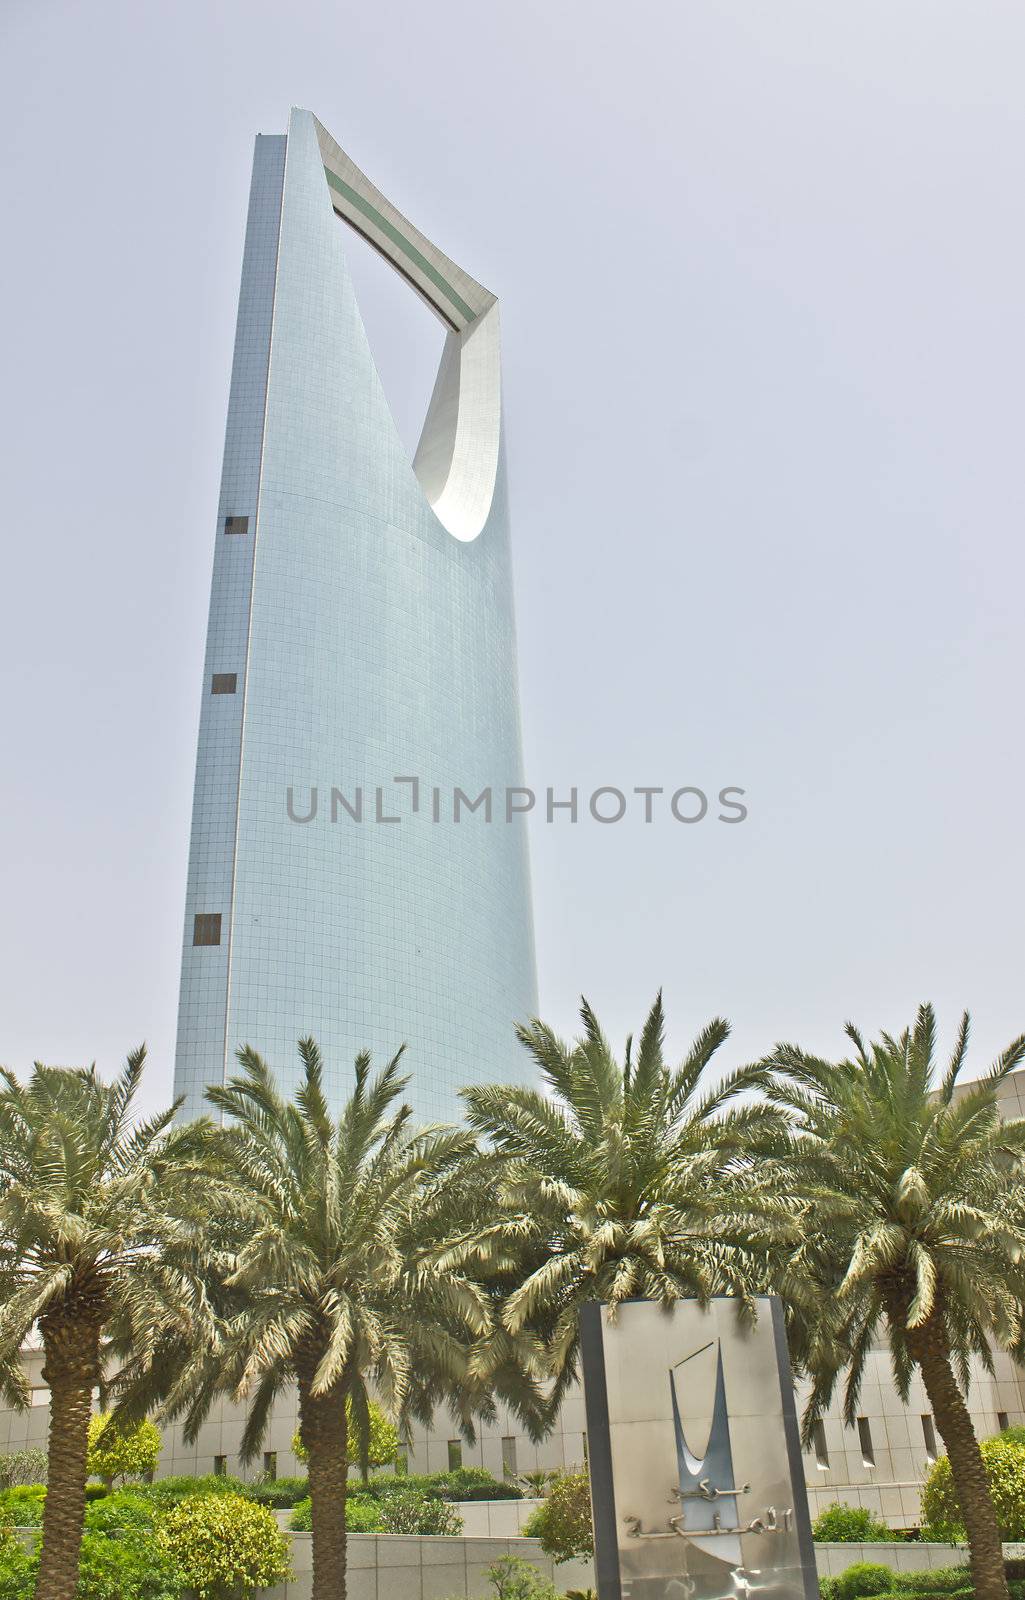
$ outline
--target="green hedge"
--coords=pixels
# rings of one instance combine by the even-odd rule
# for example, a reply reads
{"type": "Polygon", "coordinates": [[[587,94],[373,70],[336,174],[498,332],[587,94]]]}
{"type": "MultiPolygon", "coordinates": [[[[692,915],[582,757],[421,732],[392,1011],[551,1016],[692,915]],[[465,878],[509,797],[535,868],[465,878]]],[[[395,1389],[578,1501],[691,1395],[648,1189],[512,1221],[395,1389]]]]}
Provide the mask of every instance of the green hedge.
{"type": "MultiPolygon", "coordinates": [[[[212,1475],[198,1476],[170,1476],[149,1484],[137,1483],[120,1492],[150,1500],[156,1509],[167,1510],[187,1497],[234,1494],[273,1509],[292,1509],[309,1496],[308,1477],[298,1476],[249,1482],[233,1477],[212,1475]]],[[[523,1489],[516,1484],[496,1478],[484,1469],[470,1467],[443,1473],[419,1475],[381,1473],[372,1475],[367,1485],[352,1480],[352,1498],[382,1500],[394,1495],[414,1492],[449,1502],[523,1499],[523,1489]]],[[[0,1490],[0,1522],[17,1526],[38,1526],[41,1521],[45,1485],[29,1484],[0,1490]]],[[[88,1484],[86,1492],[87,1503],[96,1504],[117,1498],[101,1484],[88,1484]]]]}
{"type": "Polygon", "coordinates": [[[523,1490],[517,1484],[493,1477],[486,1469],[470,1467],[437,1474],[373,1474],[366,1485],[360,1485],[360,1494],[380,1498],[411,1490],[445,1501],[471,1501],[523,1499],[523,1490]]]}
{"type": "MultiPolygon", "coordinates": [[[[952,1591],[938,1591],[934,1589],[922,1588],[901,1589],[900,1591],[888,1590],[883,1597],[876,1597],[876,1600],[891,1600],[895,1592],[899,1592],[902,1600],[937,1600],[937,1594],[941,1593],[946,1600],[974,1600],[974,1589],[969,1586],[952,1591]]],[[[929,1577],[928,1573],[917,1573],[909,1576],[913,1576],[920,1581],[929,1577]]]]}
{"type": "Polygon", "coordinates": [[[891,1529],[868,1509],[834,1501],[823,1509],[813,1523],[812,1532],[816,1542],[841,1542],[860,1543],[893,1542],[900,1540],[900,1534],[891,1529]]]}
{"type": "Polygon", "coordinates": [[[245,1486],[245,1492],[254,1502],[276,1509],[290,1509],[307,1497],[309,1492],[307,1475],[272,1479],[263,1479],[245,1486]]]}
{"type": "MultiPolygon", "coordinates": [[[[367,1497],[351,1495],[346,1500],[346,1530],[351,1533],[375,1533],[383,1531],[380,1502],[367,1497]]],[[[312,1530],[311,1498],[307,1497],[296,1504],[289,1522],[289,1528],[293,1531],[308,1532],[312,1530]]]]}
{"type": "Polygon", "coordinates": [[[169,1509],[187,1498],[232,1494],[251,1499],[251,1485],[239,1479],[225,1475],[210,1474],[202,1476],[172,1476],[156,1480],[151,1484],[133,1486],[133,1492],[150,1498],[159,1509],[169,1509]]]}
{"type": "Polygon", "coordinates": [[[19,1485],[0,1491],[0,1524],[12,1527],[37,1527],[41,1525],[46,1492],[45,1485],[19,1485]]]}
{"type": "MultiPolygon", "coordinates": [[[[836,1578],[822,1578],[819,1585],[822,1600],[975,1600],[968,1565],[904,1573],[895,1572],[880,1564],[863,1562],[854,1564],[836,1578]]],[[[1025,1600],[1025,1560],[1006,1560],[1005,1567],[1011,1600],[1025,1600]]]]}
{"type": "Polygon", "coordinates": [[[902,1595],[927,1591],[933,1595],[953,1595],[971,1587],[969,1569],[966,1563],[924,1572],[894,1573],[891,1588],[902,1595]]]}

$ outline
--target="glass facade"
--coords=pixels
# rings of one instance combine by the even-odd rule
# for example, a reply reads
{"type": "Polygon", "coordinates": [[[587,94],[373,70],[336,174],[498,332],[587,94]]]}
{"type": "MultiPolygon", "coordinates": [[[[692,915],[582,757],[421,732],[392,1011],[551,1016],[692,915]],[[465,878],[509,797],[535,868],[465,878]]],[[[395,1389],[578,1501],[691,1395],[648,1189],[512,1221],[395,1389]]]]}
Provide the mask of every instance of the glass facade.
{"type": "Polygon", "coordinates": [[[336,1104],[349,1092],[355,1053],[368,1047],[380,1064],[405,1042],[413,1108],[423,1120],[458,1116],[458,1088],[472,1081],[521,1079],[526,1062],[513,1025],[537,1011],[527,847],[523,817],[505,821],[505,790],[522,782],[506,488],[497,399],[477,376],[493,342],[497,374],[497,305],[409,226],[366,183],[358,190],[333,142],[309,112],[295,111],[286,136],[257,139],[245,246],[214,563],[188,878],[175,1085],[187,1116],[205,1111],[204,1089],[234,1071],[236,1048],[249,1043],[267,1057],[287,1090],[298,1074],[296,1039],[311,1032],[324,1050],[327,1088],[336,1104]],[[368,345],[346,264],[347,228],[335,213],[344,206],[379,230],[400,269],[435,293],[446,321],[445,293],[458,299],[422,450],[428,465],[414,471],[398,436],[368,345]],[[490,823],[481,808],[453,820],[453,792],[474,798],[489,787],[495,796],[490,823]],[[221,917],[219,944],[194,944],[196,918],[221,917]],[[209,692],[231,675],[236,692],[209,692]]]}

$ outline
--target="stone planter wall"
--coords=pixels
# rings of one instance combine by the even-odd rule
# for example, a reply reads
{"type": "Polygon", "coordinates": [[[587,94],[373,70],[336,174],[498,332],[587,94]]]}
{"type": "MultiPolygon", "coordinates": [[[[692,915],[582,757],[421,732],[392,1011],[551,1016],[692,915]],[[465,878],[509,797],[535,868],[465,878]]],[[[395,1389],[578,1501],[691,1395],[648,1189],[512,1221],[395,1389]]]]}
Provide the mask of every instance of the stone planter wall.
{"type": "MultiPolygon", "coordinates": [[[[815,1549],[819,1577],[836,1576],[855,1563],[870,1562],[886,1566],[893,1570],[903,1572],[929,1570],[968,1563],[968,1555],[966,1547],[920,1542],[877,1543],[816,1543],[815,1549]]],[[[1005,1546],[1005,1554],[1018,1548],[1005,1546]]]]}
{"type": "MultiPolygon", "coordinates": [[[[520,1538],[500,1539],[435,1536],[404,1537],[393,1535],[350,1534],[348,1541],[347,1600],[464,1600],[494,1600],[494,1591],[487,1579],[487,1571],[502,1555],[522,1556],[553,1579],[553,1564],[536,1541],[520,1538]]],[[[312,1587],[312,1534],[292,1533],[292,1559],[295,1577],[291,1583],[261,1592],[261,1600],[309,1600],[312,1587]]],[[[555,1583],[563,1588],[570,1586],[562,1577],[568,1569],[561,1567],[555,1583]]]]}

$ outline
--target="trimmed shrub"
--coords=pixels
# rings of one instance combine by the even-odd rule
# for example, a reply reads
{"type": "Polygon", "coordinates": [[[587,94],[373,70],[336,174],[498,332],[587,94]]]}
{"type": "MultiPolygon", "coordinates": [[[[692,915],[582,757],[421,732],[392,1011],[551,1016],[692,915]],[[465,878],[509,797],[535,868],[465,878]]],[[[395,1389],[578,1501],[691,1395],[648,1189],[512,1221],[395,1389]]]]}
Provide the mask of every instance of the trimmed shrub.
{"type": "Polygon", "coordinates": [[[161,1450],[161,1434],[155,1424],[145,1419],[126,1432],[114,1426],[109,1413],[97,1413],[90,1418],[88,1438],[87,1475],[99,1478],[110,1487],[116,1479],[151,1476],[156,1470],[161,1450]]]}
{"type": "Polygon", "coordinates": [[[185,1587],[195,1591],[200,1600],[231,1600],[250,1595],[255,1589],[273,1586],[291,1576],[287,1537],[279,1530],[273,1512],[238,1495],[210,1494],[181,1500],[157,1520],[156,1545],[174,1563],[185,1587]]]}
{"type": "MultiPolygon", "coordinates": [[[[435,1498],[454,1502],[523,1499],[523,1490],[515,1484],[496,1479],[483,1468],[463,1468],[453,1472],[425,1475],[383,1473],[373,1474],[367,1483],[353,1484],[353,1494],[381,1500],[414,1489],[435,1498]]],[[[304,1477],[261,1482],[239,1488],[257,1502],[283,1508],[295,1505],[308,1494],[308,1479],[304,1477]]]]}
{"type": "MultiPolygon", "coordinates": [[[[925,1588],[910,1590],[900,1590],[901,1600],[937,1600],[937,1591],[925,1588]]],[[[941,1591],[945,1600],[974,1600],[975,1590],[970,1586],[951,1591],[941,1591]]],[[[929,1575],[926,1571],[915,1574],[908,1574],[904,1576],[914,1576],[921,1580],[927,1580],[929,1575]]],[[[884,1600],[891,1600],[891,1596],[896,1591],[891,1591],[890,1596],[884,1597],[884,1600]]]]}
{"type": "Polygon", "coordinates": [[[878,1563],[860,1562],[852,1565],[833,1580],[834,1600],[866,1600],[870,1597],[892,1593],[894,1588],[894,1573],[887,1567],[878,1563]]]}
{"type": "Polygon", "coordinates": [[[580,1557],[590,1557],[594,1551],[592,1518],[588,1473],[582,1470],[556,1477],[543,1502],[528,1517],[522,1529],[524,1536],[537,1538],[545,1551],[559,1563],[580,1557]]]}
{"type": "Polygon", "coordinates": [[[966,1564],[937,1569],[894,1574],[892,1588],[903,1596],[907,1593],[927,1592],[934,1595],[954,1595],[971,1586],[969,1569],[966,1564]]]}
{"type": "Polygon", "coordinates": [[[838,1502],[826,1506],[815,1520],[812,1527],[813,1537],[818,1542],[848,1542],[853,1543],[894,1542],[901,1537],[867,1509],[838,1502]]]}
{"type": "MultiPolygon", "coordinates": [[[[487,1469],[476,1467],[461,1467],[435,1477],[441,1498],[454,1501],[473,1501],[523,1498],[523,1490],[514,1481],[495,1478],[487,1469]]],[[[403,1481],[408,1484],[410,1480],[407,1474],[403,1481]]]]}
{"type": "Polygon", "coordinates": [[[18,1485],[0,1492],[0,1523],[12,1527],[41,1527],[46,1491],[45,1485],[18,1485]]]}
{"type": "MultiPolygon", "coordinates": [[[[1002,1435],[981,1442],[980,1446],[1001,1539],[1013,1542],[1025,1541],[1025,1448],[1002,1435]]],[[[923,1538],[940,1542],[965,1543],[966,1533],[951,1473],[949,1459],[944,1455],[934,1463],[926,1478],[922,1494],[923,1538]]]]}
{"type": "Polygon", "coordinates": [[[411,1535],[457,1535],[462,1531],[463,1520],[454,1506],[436,1496],[414,1488],[391,1494],[379,1503],[382,1531],[389,1533],[411,1535]]]}
{"type": "MultiPolygon", "coordinates": [[[[345,1523],[348,1533],[376,1533],[382,1531],[381,1507],[378,1502],[370,1498],[352,1495],[347,1497],[345,1523]]],[[[307,1497],[296,1504],[288,1526],[293,1531],[312,1532],[312,1502],[307,1497]]]]}
{"type": "Polygon", "coordinates": [[[172,1476],[157,1480],[152,1484],[134,1486],[133,1492],[150,1498],[158,1509],[169,1509],[187,1499],[215,1495],[234,1495],[249,1499],[252,1486],[241,1480],[224,1475],[209,1474],[204,1476],[172,1476]]]}
{"type": "Polygon", "coordinates": [[[371,1476],[368,1482],[359,1486],[360,1494],[383,1498],[412,1489],[443,1500],[456,1501],[503,1499],[523,1499],[523,1491],[517,1484],[496,1478],[485,1469],[472,1467],[435,1474],[407,1474],[381,1473],[371,1476]]]}
{"type": "Polygon", "coordinates": [[[309,1495],[308,1480],[306,1476],[293,1476],[274,1479],[262,1479],[246,1487],[244,1492],[256,1503],[269,1506],[275,1509],[288,1509],[293,1507],[309,1495]]]}
{"type": "Polygon", "coordinates": [[[47,1455],[45,1450],[36,1448],[29,1448],[0,1455],[0,1490],[16,1486],[40,1484],[45,1485],[47,1476],[47,1455]]]}

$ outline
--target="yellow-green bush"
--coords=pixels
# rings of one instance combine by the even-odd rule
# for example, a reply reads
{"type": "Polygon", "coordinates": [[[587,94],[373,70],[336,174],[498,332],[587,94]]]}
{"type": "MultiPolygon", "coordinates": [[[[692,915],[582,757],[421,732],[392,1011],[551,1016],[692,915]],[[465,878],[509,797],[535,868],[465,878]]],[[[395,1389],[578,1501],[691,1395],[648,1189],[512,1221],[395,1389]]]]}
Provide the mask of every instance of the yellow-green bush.
{"type": "MultiPolygon", "coordinates": [[[[375,1467],[389,1465],[395,1461],[399,1446],[399,1435],[396,1427],[376,1403],[370,1401],[369,1415],[368,1466],[375,1467]]],[[[359,1450],[357,1432],[350,1401],[346,1408],[348,1427],[350,1460],[353,1465],[358,1464],[359,1450]]],[[[293,1436],[291,1443],[292,1454],[303,1464],[307,1464],[309,1458],[298,1430],[293,1436]]]]}
{"type": "Polygon", "coordinates": [[[143,1477],[154,1473],[158,1464],[161,1446],[161,1434],[155,1424],[146,1419],[126,1431],[115,1428],[109,1414],[99,1413],[90,1418],[88,1440],[87,1471],[90,1476],[100,1477],[109,1487],[117,1478],[143,1477]]]}
{"type": "Polygon", "coordinates": [[[543,1549],[559,1563],[592,1555],[594,1549],[589,1480],[587,1472],[583,1470],[556,1477],[544,1501],[530,1514],[523,1527],[524,1535],[539,1539],[543,1549]]]}
{"type": "Polygon", "coordinates": [[[273,1586],[291,1576],[288,1539],[279,1529],[272,1511],[236,1495],[214,1495],[184,1499],[160,1518],[156,1531],[157,1546],[173,1561],[187,1588],[195,1591],[201,1600],[238,1600],[256,1589],[273,1586]]]}
{"type": "MultiPolygon", "coordinates": [[[[980,1446],[1001,1537],[1004,1541],[1017,1542],[1025,1540],[1025,1446],[999,1436],[981,1442],[980,1446]]],[[[942,1456],[934,1463],[926,1479],[922,1495],[923,1537],[940,1542],[964,1543],[966,1532],[952,1477],[948,1457],[942,1456]]]]}

